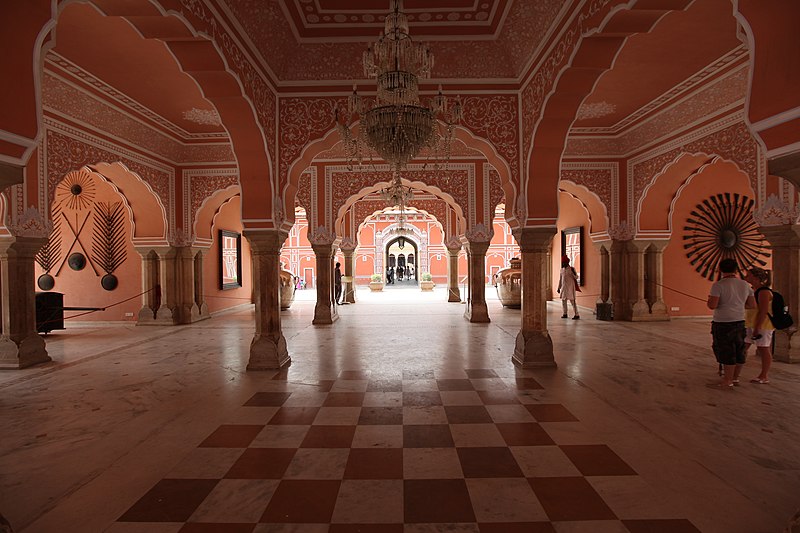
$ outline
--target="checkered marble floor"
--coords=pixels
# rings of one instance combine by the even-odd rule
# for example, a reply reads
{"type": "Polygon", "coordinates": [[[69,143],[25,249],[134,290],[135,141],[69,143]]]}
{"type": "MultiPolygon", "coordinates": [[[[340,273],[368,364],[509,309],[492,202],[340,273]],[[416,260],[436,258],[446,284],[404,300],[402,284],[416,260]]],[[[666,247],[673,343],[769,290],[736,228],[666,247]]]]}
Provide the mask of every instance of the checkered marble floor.
{"type": "Polygon", "coordinates": [[[532,373],[508,367],[502,369],[476,368],[443,371],[401,370],[392,373],[364,370],[345,370],[330,379],[299,379],[290,369],[278,373],[190,452],[176,467],[139,498],[107,531],[114,533],[141,533],[392,532],[428,532],[687,533],[700,531],[688,520],[665,511],[654,491],[620,455],[603,442],[577,444],[565,436],[583,423],[561,404],[549,403],[532,373]]]}

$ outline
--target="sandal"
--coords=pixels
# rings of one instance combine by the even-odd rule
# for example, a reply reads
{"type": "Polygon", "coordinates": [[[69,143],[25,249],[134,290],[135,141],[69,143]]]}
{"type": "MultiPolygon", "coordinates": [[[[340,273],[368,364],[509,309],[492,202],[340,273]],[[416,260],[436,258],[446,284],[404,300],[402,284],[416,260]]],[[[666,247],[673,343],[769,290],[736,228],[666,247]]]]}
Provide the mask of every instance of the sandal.
{"type": "Polygon", "coordinates": [[[768,384],[771,382],[767,379],[755,378],[750,380],[750,383],[757,384],[768,384]]]}
{"type": "Polygon", "coordinates": [[[737,386],[737,388],[740,384],[740,380],[738,379],[733,379],[732,382],[733,386],[737,386]]]}
{"type": "Polygon", "coordinates": [[[712,389],[727,390],[729,390],[733,388],[734,384],[732,383],[725,385],[727,384],[719,383],[709,383],[705,386],[712,389]]]}

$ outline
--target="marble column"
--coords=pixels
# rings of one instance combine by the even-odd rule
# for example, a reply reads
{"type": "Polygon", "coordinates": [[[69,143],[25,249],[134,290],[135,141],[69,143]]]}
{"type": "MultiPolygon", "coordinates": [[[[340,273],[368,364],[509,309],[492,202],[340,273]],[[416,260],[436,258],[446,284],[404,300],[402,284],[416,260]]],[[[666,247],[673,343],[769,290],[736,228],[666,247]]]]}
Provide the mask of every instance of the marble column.
{"type": "Polygon", "coordinates": [[[158,284],[160,288],[160,305],[156,311],[153,324],[158,325],[174,325],[179,323],[178,281],[176,275],[178,259],[178,248],[171,246],[154,248],[158,258],[158,275],[159,279],[158,284]]]}
{"type": "Polygon", "coordinates": [[[460,242],[458,247],[453,247],[452,245],[448,245],[447,249],[448,257],[448,302],[461,302],[461,296],[459,287],[458,270],[458,263],[460,251],[460,242]]]}
{"type": "Polygon", "coordinates": [[[150,325],[154,323],[157,309],[158,310],[160,295],[157,294],[159,282],[158,269],[158,255],[150,247],[144,248],[137,247],[136,250],[140,255],[142,259],[141,273],[142,285],[141,289],[142,293],[142,308],[138,311],[137,325],[150,325]]]}
{"type": "Polygon", "coordinates": [[[611,295],[615,320],[636,321],[662,321],[670,319],[662,298],[663,270],[663,257],[662,252],[668,241],[658,240],[626,239],[628,240],[613,239],[611,247],[611,295]],[[645,291],[647,283],[650,289],[645,291]]]}
{"type": "Polygon", "coordinates": [[[255,295],[255,334],[250,347],[250,354],[247,370],[269,370],[278,369],[290,363],[286,342],[281,329],[280,306],[280,250],[289,233],[278,230],[256,230],[244,229],[243,234],[250,244],[253,268],[252,277],[255,295]]]}
{"type": "Polygon", "coordinates": [[[34,263],[36,254],[47,239],[42,237],[10,237],[0,237],[0,289],[2,321],[2,334],[0,338],[0,369],[19,369],[50,361],[43,338],[36,332],[36,312],[34,280],[35,276],[34,263]]]}
{"type": "Polygon", "coordinates": [[[469,241],[465,245],[467,252],[469,268],[468,273],[469,295],[468,293],[467,305],[464,316],[469,322],[478,323],[486,323],[490,322],[486,301],[485,294],[486,287],[485,264],[486,253],[490,244],[489,240],[469,241]]]}
{"type": "Polygon", "coordinates": [[[182,246],[176,248],[175,265],[176,271],[175,275],[176,307],[177,312],[176,323],[185,324],[192,323],[200,320],[200,312],[195,300],[195,284],[194,275],[195,271],[194,256],[194,251],[191,246],[182,246]]]}
{"type": "Polygon", "coordinates": [[[350,278],[350,281],[343,283],[344,302],[351,304],[356,303],[355,294],[356,287],[355,282],[356,269],[355,260],[355,244],[349,238],[347,242],[342,242],[340,246],[344,257],[344,272],[343,276],[350,278]]]}
{"type": "Polygon", "coordinates": [[[664,280],[663,271],[663,251],[669,242],[669,240],[663,239],[657,240],[650,240],[650,245],[646,250],[646,256],[649,264],[647,281],[650,285],[649,318],[650,321],[669,321],[670,317],[665,303],[663,300],[663,284],[664,280]]]}
{"type": "Polygon", "coordinates": [[[552,240],[556,232],[556,228],[548,227],[538,228],[519,228],[512,233],[520,247],[522,268],[522,292],[521,329],[517,336],[515,349],[512,360],[515,365],[525,368],[556,366],[553,351],[553,345],[547,327],[547,271],[553,267],[547,260],[552,240]]]}
{"type": "Polygon", "coordinates": [[[789,312],[795,320],[795,326],[786,330],[776,331],[774,338],[774,359],[781,362],[794,363],[800,362],[800,335],[797,335],[797,328],[800,328],[800,225],[794,224],[783,224],[772,226],[760,226],[760,232],[766,237],[772,251],[772,287],[783,296],[789,308],[789,312]]]}
{"type": "Polygon", "coordinates": [[[334,245],[331,243],[319,242],[315,244],[312,240],[312,248],[315,254],[316,260],[316,283],[317,299],[312,324],[317,325],[326,325],[331,324],[339,318],[337,311],[332,302],[332,279],[333,273],[332,268],[332,264],[334,253],[334,245]]]}

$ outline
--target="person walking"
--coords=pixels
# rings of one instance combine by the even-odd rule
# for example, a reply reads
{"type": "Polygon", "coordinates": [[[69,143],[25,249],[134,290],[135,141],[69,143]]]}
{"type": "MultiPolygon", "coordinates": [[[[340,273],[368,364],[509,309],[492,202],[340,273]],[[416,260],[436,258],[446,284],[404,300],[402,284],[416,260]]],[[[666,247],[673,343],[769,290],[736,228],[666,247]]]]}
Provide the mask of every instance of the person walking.
{"type": "Polygon", "coordinates": [[[745,309],[752,309],[756,307],[753,290],[747,282],[737,277],[738,266],[734,259],[726,258],[719,262],[720,279],[711,286],[706,306],[713,311],[712,328],[712,348],[719,364],[723,365],[723,373],[721,382],[712,386],[725,389],[738,385],[740,372],[745,361],[745,309]]]}
{"type": "Polygon", "coordinates": [[[342,295],[342,274],[340,268],[341,264],[337,261],[335,265],[334,276],[334,300],[336,304],[340,304],[340,300],[342,295]]]}
{"type": "Polygon", "coordinates": [[[570,260],[565,254],[562,259],[560,276],[558,288],[558,292],[561,296],[563,311],[562,318],[568,318],[568,302],[572,303],[574,313],[573,320],[580,319],[576,301],[576,293],[579,292],[577,273],[574,268],[570,266],[570,260]]]}
{"type": "Polygon", "coordinates": [[[772,341],[775,329],[768,314],[771,312],[773,296],[770,286],[771,282],[771,272],[759,267],[752,267],[744,278],[752,287],[757,306],[752,309],[747,309],[745,317],[746,334],[745,343],[745,355],[752,344],[756,345],[756,353],[761,359],[761,371],[757,377],[750,380],[751,383],[760,384],[769,384],[768,374],[772,360],[772,341]]]}

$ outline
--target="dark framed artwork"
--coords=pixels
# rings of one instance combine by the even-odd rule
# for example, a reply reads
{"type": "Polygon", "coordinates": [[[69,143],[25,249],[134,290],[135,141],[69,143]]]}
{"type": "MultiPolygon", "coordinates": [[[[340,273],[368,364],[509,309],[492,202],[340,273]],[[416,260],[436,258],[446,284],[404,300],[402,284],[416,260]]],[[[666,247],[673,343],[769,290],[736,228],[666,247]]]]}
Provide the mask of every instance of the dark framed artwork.
{"type": "Polygon", "coordinates": [[[239,233],[227,230],[219,230],[219,247],[220,253],[219,257],[220,271],[220,289],[225,290],[238,288],[242,286],[241,234],[239,233]]]}
{"type": "Polygon", "coordinates": [[[570,263],[576,270],[578,277],[579,285],[583,286],[585,281],[582,273],[584,268],[583,259],[583,226],[563,229],[561,233],[561,244],[562,256],[566,255],[570,259],[570,263]]]}

